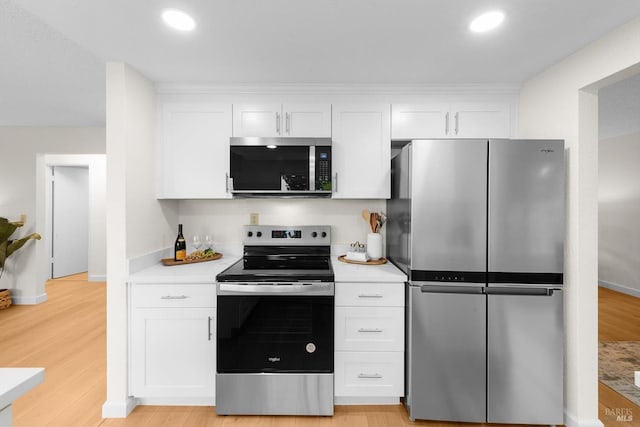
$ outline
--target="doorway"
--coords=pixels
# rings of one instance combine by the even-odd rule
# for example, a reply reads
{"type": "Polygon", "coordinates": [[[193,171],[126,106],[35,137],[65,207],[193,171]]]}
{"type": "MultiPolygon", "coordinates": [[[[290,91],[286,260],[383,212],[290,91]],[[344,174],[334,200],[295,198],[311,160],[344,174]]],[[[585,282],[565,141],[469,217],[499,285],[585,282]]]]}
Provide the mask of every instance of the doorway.
{"type": "Polygon", "coordinates": [[[51,166],[51,173],[52,215],[51,222],[52,226],[51,239],[51,278],[58,278],[88,271],[89,233],[89,168],[80,166],[51,166]]]}
{"type": "Polygon", "coordinates": [[[636,315],[640,310],[640,244],[640,222],[636,219],[640,208],[640,170],[637,166],[640,150],[640,73],[600,89],[598,94],[599,108],[599,131],[598,146],[599,172],[598,195],[598,301],[599,325],[598,336],[600,417],[606,425],[615,423],[635,421],[640,417],[640,392],[634,383],[634,371],[640,370],[640,321],[636,315]]]}

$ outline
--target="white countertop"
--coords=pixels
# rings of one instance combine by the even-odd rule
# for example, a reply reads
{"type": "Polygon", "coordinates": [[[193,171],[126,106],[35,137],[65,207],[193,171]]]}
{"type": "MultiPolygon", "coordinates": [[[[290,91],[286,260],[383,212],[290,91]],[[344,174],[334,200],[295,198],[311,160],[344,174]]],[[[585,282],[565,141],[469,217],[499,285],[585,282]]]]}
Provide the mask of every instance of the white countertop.
{"type": "MultiPolygon", "coordinates": [[[[221,259],[212,261],[174,266],[165,266],[160,263],[155,264],[134,274],[130,275],[130,281],[136,283],[210,283],[214,284],[216,275],[240,259],[242,255],[224,255],[221,259]]],[[[361,282],[380,283],[403,282],[407,281],[407,276],[390,262],[382,265],[361,265],[345,263],[337,260],[337,255],[332,254],[331,258],[336,282],[361,282]]]]}
{"type": "Polygon", "coordinates": [[[338,255],[331,254],[332,264],[336,282],[358,282],[383,283],[406,282],[408,277],[399,269],[390,262],[380,265],[363,265],[346,263],[338,260],[338,255]]]}
{"type": "Polygon", "coordinates": [[[0,410],[10,405],[16,400],[23,395],[39,384],[43,382],[44,378],[44,368],[0,368],[0,410]]]}
{"type": "Polygon", "coordinates": [[[227,255],[223,254],[223,257],[217,260],[184,265],[168,266],[158,263],[152,266],[130,275],[130,281],[136,283],[215,283],[215,276],[240,259],[242,255],[227,255]]]}

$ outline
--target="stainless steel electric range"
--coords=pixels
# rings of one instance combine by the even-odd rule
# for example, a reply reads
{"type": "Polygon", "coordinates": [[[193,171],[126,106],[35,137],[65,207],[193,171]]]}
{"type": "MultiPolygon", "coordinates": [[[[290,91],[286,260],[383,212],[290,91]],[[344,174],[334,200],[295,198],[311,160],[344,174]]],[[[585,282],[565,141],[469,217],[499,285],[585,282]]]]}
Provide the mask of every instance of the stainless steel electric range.
{"type": "Polygon", "coordinates": [[[216,413],[221,414],[324,415],[333,415],[334,329],[334,276],[330,260],[330,226],[244,226],[243,258],[217,276],[217,346],[216,413]]]}

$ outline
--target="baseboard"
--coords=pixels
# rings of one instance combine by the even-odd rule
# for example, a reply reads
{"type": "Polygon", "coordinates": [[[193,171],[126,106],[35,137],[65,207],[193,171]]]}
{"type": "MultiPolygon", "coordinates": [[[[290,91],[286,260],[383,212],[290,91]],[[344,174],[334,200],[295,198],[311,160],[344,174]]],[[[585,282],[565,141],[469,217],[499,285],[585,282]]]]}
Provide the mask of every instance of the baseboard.
{"type": "Polygon", "coordinates": [[[215,404],[215,399],[212,395],[211,397],[147,397],[145,398],[141,397],[137,398],[138,405],[161,406],[209,406],[213,408],[215,404]]]}
{"type": "Polygon", "coordinates": [[[640,290],[619,284],[602,280],[598,280],[599,286],[600,286],[619,292],[636,297],[640,297],[640,290]]]}
{"type": "Polygon", "coordinates": [[[604,427],[604,425],[599,419],[595,419],[581,420],[576,418],[571,414],[565,410],[565,427],[604,427]]]}
{"type": "Polygon", "coordinates": [[[334,399],[334,404],[337,405],[400,405],[400,398],[396,396],[396,397],[365,396],[362,397],[357,396],[335,396],[334,399]]]}
{"type": "Polygon", "coordinates": [[[137,405],[138,403],[136,398],[131,397],[127,397],[126,401],[107,401],[103,404],[102,411],[102,418],[126,418],[137,405]]]}
{"type": "Polygon", "coordinates": [[[88,281],[91,282],[105,282],[106,280],[106,275],[89,275],[88,277],[88,281]]]}
{"type": "Polygon", "coordinates": [[[17,296],[13,295],[11,296],[12,304],[17,305],[34,305],[42,303],[48,300],[48,297],[46,293],[35,296],[17,296]]]}

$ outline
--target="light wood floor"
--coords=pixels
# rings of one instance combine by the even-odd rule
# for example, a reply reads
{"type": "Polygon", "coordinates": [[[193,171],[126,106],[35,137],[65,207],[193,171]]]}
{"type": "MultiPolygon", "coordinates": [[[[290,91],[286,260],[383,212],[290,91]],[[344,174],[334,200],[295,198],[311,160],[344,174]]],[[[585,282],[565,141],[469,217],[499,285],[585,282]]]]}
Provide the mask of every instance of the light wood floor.
{"type": "MultiPolygon", "coordinates": [[[[266,426],[279,427],[324,426],[366,427],[413,426],[450,427],[460,425],[470,427],[483,425],[409,421],[405,409],[400,406],[335,406],[335,417],[258,417],[216,416],[212,407],[137,407],[127,419],[101,419],[101,409],[106,397],[105,283],[86,282],[86,273],[47,282],[48,302],[34,306],[16,306],[0,311],[0,366],[45,367],[45,382],[14,403],[14,427],[131,426],[266,426]]],[[[640,300],[601,288],[600,295],[600,340],[640,340],[640,300]]],[[[600,388],[600,417],[607,426],[623,427],[640,425],[640,409],[601,383],[600,388]],[[630,408],[636,420],[630,423],[615,422],[605,417],[605,408],[630,408]]]]}
{"type": "MultiPolygon", "coordinates": [[[[605,288],[599,287],[599,329],[598,333],[599,341],[633,341],[640,340],[640,298],[633,297],[605,288]]],[[[600,418],[606,426],[624,427],[633,426],[640,426],[640,406],[636,405],[604,384],[599,383],[599,410],[600,418]],[[629,422],[616,421],[612,415],[616,410],[629,411],[632,415],[633,421],[629,422]]]]}

